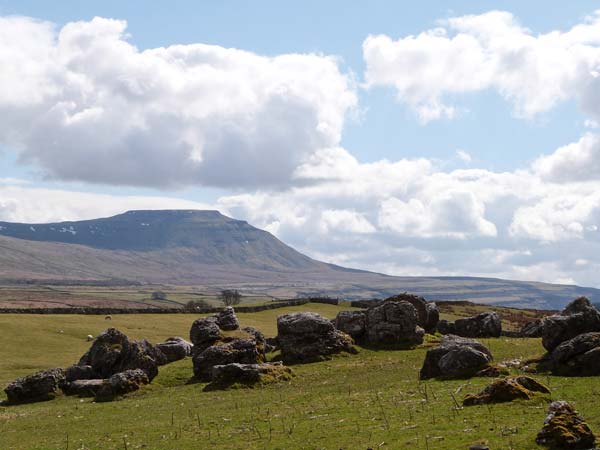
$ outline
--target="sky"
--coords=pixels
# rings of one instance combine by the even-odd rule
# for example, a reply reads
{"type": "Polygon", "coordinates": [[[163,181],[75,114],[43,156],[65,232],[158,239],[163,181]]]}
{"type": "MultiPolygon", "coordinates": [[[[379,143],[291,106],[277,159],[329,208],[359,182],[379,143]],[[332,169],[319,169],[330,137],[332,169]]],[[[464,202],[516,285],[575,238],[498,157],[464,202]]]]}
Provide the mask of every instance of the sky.
{"type": "Polygon", "coordinates": [[[42,222],[104,217],[131,209],[212,208],[267,230],[299,250],[324,261],[397,275],[470,275],[598,286],[600,229],[600,9],[590,1],[422,1],[416,6],[394,1],[216,2],[0,1],[0,221],[42,222]]]}

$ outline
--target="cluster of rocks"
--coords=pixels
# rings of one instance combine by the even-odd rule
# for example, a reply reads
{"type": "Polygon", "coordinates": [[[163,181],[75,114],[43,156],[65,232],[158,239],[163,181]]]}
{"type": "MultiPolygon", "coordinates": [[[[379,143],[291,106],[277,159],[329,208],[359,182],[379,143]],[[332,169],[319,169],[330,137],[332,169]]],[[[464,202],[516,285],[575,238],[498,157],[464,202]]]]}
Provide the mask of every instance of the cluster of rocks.
{"type": "Polygon", "coordinates": [[[477,340],[465,338],[453,335],[445,335],[442,339],[440,345],[427,351],[423,365],[420,371],[420,379],[425,380],[433,378],[447,379],[468,378],[479,374],[486,375],[484,371],[488,369],[493,358],[489,349],[477,340]]]}
{"type": "Polygon", "coordinates": [[[451,334],[469,338],[483,338],[500,337],[502,333],[502,323],[500,318],[496,312],[484,312],[471,317],[458,319],[454,322],[450,322],[446,320],[440,320],[437,326],[438,331],[442,334],[451,334]]]}
{"type": "Polygon", "coordinates": [[[402,294],[377,303],[372,307],[362,311],[341,311],[334,320],[335,327],[348,334],[354,339],[364,345],[392,348],[410,348],[422,344],[425,332],[434,333],[439,319],[439,311],[434,302],[427,302],[424,298],[407,294],[402,294]]]}

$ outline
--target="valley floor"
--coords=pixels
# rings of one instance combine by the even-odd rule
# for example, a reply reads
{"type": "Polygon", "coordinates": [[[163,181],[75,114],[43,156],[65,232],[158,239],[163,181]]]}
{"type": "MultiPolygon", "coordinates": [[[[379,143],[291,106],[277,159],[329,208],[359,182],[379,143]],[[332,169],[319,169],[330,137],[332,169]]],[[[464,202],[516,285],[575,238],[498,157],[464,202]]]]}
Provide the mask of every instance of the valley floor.
{"type": "MultiPolygon", "coordinates": [[[[430,343],[411,351],[376,351],[361,349],[358,355],[336,357],[330,361],[293,367],[296,377],[288,383],[253,389],[203,392],[204,384],[186,384],[193,372],[190,358],[163,367],[152,384],[120,401],[96,404],[89,399],[62,397],[49,402],[0,408],[0,449],[368,449],[466,449],[472,443],[486,441],[492,449],[536,449],[535,437],[542,425],[550,398],[544,398],[491,406],[457,407],[466,393],[475,393],[491,381],[488,377],[454,381],[418,381],[418,372],[430,343]]],[[[15,378],[44,368],[71,365],[89,346],[84,336],[97,334],[109,326],[118,328],[133,338],[145,338],[155,343],[175,334],[186,338],[195,315],[117,315],[109,322],[98,316],[7,315],[0,315],[0,383],[4,385],[15,378]]],[[[600,385],[597,378],[566,378],[541,375],[535,377],[552,389],[552,398],[573,401],[595,431],[600,431],[600,385]]],[[[255,326],[270,336],[276,335],[276,316],[291,311],[312,310],[332,318],[340,308],[332,305],[312,304],[238,316],[243,326],[255,326]]],[[[492,351],[497,361],[538,356],[544,352],[539,339],[516,339],[500,338],[482,340],[492,351]]]]}

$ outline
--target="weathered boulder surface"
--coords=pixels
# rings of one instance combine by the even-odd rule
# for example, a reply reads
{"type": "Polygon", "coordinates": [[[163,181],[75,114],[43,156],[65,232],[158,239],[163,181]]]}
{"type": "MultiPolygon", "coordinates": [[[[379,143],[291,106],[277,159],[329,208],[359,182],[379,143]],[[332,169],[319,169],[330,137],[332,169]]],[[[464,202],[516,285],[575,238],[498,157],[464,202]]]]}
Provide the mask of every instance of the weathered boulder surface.
{"type": "Polygon", "coordinates": [[[456,335],[469,338],[500,337],[502,330],[501,320],[497,313],[493,312],[484,312],[468,318],[457,319],[454,323],[454,330],[456,335]]]}
{"type": "Polygon", "coordinates": [[[537,436],[535,443],[555,449],[590,449],[595,448],[596,438],[588,425],[583,418],[577,412],[572,405],[564,401],[555,401],[550,404],[547,416],[544,421],[544,426],[537,436]]]}
{"type": "Polygon", "coordinates": [[[367,311],[367,324],[365,336],[367,343],[371,345],[398,348],[409,348],[423,343],[424,331],[418,324],[417,310],[411,303],[403,301],[399,302],[387,301],[378,307],[372,308],[367,311]]]}
{"type": "Polygon", "coordinates": [[[463,405],[467,406],[496,403],[508,402],[519,399],[529,400],[534,397],[536,393],[550,394],[550,390],[547,387],[531,377],[523,376],[517,376],[500,379],[493,382],[477,394],[473,395],[467,395],[463,401],[463,405]]]}
{"type": "Polygon", "coordinates": [[[67,383],[63,386],[63,390],[66,395],[76,395],[80,397],[95,397],[97,393],[107,381],[106,379],[79,379],[67,383]]]}
{"type": "Polygon", "coordinates": [[[592,305],[588,299],[584,297],[580,297],[571,302],[560,314],[547,317],[543,319],[542,344],[545,349],[551,352],[562,343],[584,333],[600,331],[600,312],[592,305]]]}
{"type": "Polygon", "coordinates": [[[141,386],[149,383],[150,381],[144,371],[140,369],[134,369],[115,374],[103,382],[99,389],[95,392],[95,401],[100,402],[113,401],[116,397],[139,390],[141,386]]]}
{"type": "Polygon", "coordinates": [[[288,363],[300,363],[316,361],[341,352],[356,353],[352,338],[347,334],[335,329],[334,325],[327,319],[316,313],[310,312],[299,312],[290,314],[280,315],[277,320],[278,335],[277,339],[281,352],[282,359],[288,363]]]}
{"type": "Polygon", "coordinates": [[[158,373],[158,366],[166,362],[165,355],[146,340],[136,341],[129,340],[127,336],[115,328],[110,328],[99,335],[94,341],[91,347],[82,357],[77,365],[82,366],[91,366],[96,373],[102,378],[107,378],[117,373],[132,369],[142,369],[151,381],[158,373]]]}
{"type": "Polygon", "coordinates": [[[4,390],[7,396],[7,402],[10,404],[15,404],[42,401],[50,400],[55,398],[59,389],[65,383],[65,374],[63,369],[59,368],[54,368],[35,373],[15,380],[8,385],[4,390]]]}
{"type": "Polygon", "coordinates": [[[215,315],[197,319],[193,323],[190,330],[190,339],[193,345],[193,354],[199,353],[212,345],[222,337],[221,329],[218,324],[217,319],[215,315]]]}
{"type": "Polygon", "coordinates": [[[589,332],[577,336],[558,345],[550,354],[550,368],[554,374],[564,376],[591,376],[600,375],[600,332],[589,332]]]}
{"type": "Polygon", "coordinates": [[[364,336],[366,328],[366,313],[363,311],[358,311],[355,310],[351,311],[340,311],[334,320],[334,326],[339,330],[351,336],[354,340],[358,342],[362,340],[364,336]]]}
{"type": "Polygon", "coordinates": [[[456,335],[456,330],[454,322],[449,321],[444,319],[443,319],[438,322],[437,329],[437,331],[443,335],[456,335]]]}
{"type": "Polygon", "coordinates": [[[216,315],[217,321],[218,326],[223,330],[227,331],[231,331],[236,330],[240,328],[239,322],[236,315],[233,307],[228,306],[223,309],[216,315]]]}
{"type": "Polygon", "coordinates": [[[536,319],[536,320],[529,322],[522,327],[519,334],[523,337],[534,338],[538,338],[542,337],[543,333],[544,319],[536,319]]]}
{"type": "Polygon", "coordinates": [[[264,345],[261,349],[257,344],[256,339],[252,336],[248,335],[247,339],[238,337],[228,338],[218,342],[199,353],[195,353],[193,357],[194,374],[197,379],[205,381],[210,381],[212,376],[212,367],[219,365],[225,365],[233,363],[248,364],[256,364],[264,361],[264,345]]]}
{"type": "Polygon", "coordinates": [[[180,337],[169,337],[164,342],[156,344],[156,348],[162,352],[165,356],[167,364],[168,363],[183,359],[188,356],[191,356],[192,352],[193,344],[180,337]]]}
{"type": "Polygon", "coordinates": [[[445,335],[438,347],[428,350],[422,367],[420,373],[420,379],[441,378],[451,379],[454,378],[467,378],[476,375],[478,372],[487,367],[492,360],[491,352],[481,343],[473,339],[468,339],[452,335],[445,335]]]}
{"type": "Polygon", "coordinates": [[[78,380],[89,380],[99,378],[99,376],[94,370],[92,366],[88,365],[73,365],[65,369],[65,376],[66,382],[70,382],[78,380]]]}
{"type": "Polygon", "coordinates": [[[206,386],[205,390],[226,389],[234,385],[252,386],[258,384],[264,384],[273,383],[290,380],[293,376],[292,370],[280,363],[246,364],[233,363],[224,365],[217,365],[212,368],[211,378],[212,382],[206,386]]]}
{"type": "Polygon", "coordinates": [[[433,302],[429,302],[422,297],[412,294],[405,293],[390,297],[384,300],[384,302],[407,302],[413,305],[417,313],[417,324],[428,333],[434,333],[436,329],[439,318],[439,311],[436,304],[433,302]]]}

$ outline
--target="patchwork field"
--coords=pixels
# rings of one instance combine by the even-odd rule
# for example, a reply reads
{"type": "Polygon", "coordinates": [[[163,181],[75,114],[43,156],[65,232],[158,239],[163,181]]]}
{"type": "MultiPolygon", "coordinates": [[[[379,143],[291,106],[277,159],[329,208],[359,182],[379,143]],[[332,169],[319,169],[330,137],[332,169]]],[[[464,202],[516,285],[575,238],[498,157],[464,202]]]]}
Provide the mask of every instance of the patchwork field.
{"type": "MultiPolygon", "coordinates": [[[[0,449],[330,449],[462,449],[475,442],[485,441],[494,449],[535,449],[535,435],[542,425],[550,397],[491,406],[457,407],[466,393],[476,392],[490,382],[489,378],[453,381],[418,381],[418,373],[428,346],[434,345],[433,336],[422,347],[411,351],[377,351],[361,349],[358,355],[336,357],[329,361],[293,367],[296,377],[288,383],[253,389],[203,392],[204,384],[186,384],[193,372],[190,358],[163,367],[152,384],[120,401],[96,404],[89,399],[62,397],[49,402],[0,408],[0,449]]],[[[98,333],[109,326],[114,326],[134,338],[146,338],[154,343],[172,335],[186,336],[195,315],[117,315],[109,322],[99,316],[55,315],[48,316],[0,314],[0,383],[4,385],[16,377],[44,368],[71,365],[89,347],[84,336],[98,333]]],[[[535,377],[552,389],[551,398],[573,401],[595,431],[600,430],[600,386],[597,378],[567,378],[541,375],[535,377]]],[[[277,314],[310,310],[332,318],[342,308],[332,305],[310,304],[302,306],[238,315],[242,325],[256,326],[269,336],[275,335],[277,314]]],[[[537,356],[544,352],[539,339],[482,339],[498,361],[537,356]]],[[[441,317],[462,316],[466,311],[459,305],[441,317]]]]}

